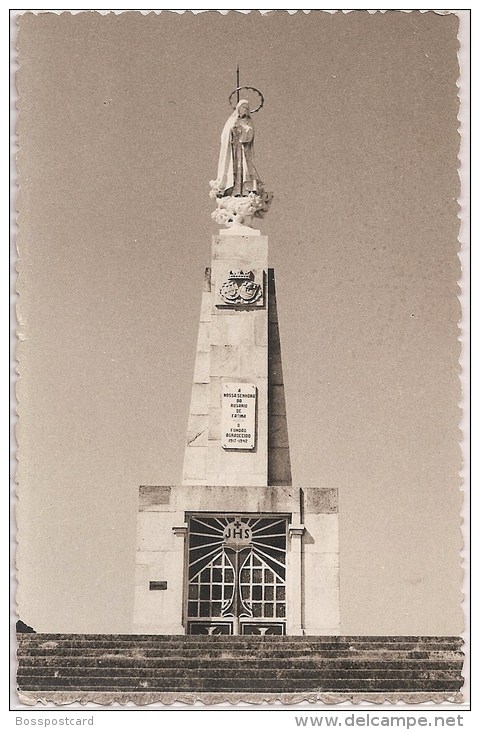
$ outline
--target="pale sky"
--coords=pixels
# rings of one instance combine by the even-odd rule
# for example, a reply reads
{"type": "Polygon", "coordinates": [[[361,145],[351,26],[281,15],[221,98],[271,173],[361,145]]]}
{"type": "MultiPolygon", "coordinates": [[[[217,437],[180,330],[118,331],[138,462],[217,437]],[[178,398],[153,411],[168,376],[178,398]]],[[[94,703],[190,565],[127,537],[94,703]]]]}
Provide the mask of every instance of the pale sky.
{"type": "Polygon", "coordinates": [[[18,91],[21,189],[18,198],[19,217],[20,415],[19,519],[20,617],[38,631],[129,632],[132,626],[136,515],[139,484],[180,484],[204,269],[209,266],[211,237],[216,231],[207,181],[215,177],[221,130],[230,111],[227,103],[239,61],[242,83],[260,88],[267,102],[256,116],[256,167],[276,198],[260,229],[269,238],[270,266],[275,267],[293,478],[294,484],[339,488],[340,504],[341,620],[344,634],[458,634],[462,627],[459,561],[459,385],[457,215],[457,17],[425,13],[288,14],[278,10],[270,14],[125,14],[25,15],[20,18],[18,91]]]}

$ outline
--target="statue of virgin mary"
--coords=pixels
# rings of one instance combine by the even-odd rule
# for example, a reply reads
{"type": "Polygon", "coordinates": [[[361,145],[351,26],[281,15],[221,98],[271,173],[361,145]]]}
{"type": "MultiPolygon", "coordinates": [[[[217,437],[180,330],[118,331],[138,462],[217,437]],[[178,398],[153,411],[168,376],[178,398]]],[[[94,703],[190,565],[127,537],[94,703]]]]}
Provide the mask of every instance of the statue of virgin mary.
{"type": "Polygon", "coordinates": [[[235,110],[228,119],[222,131],[220,152],[218,165],[217,178],[214,184],[218,197],[230,196],[239,197],[247,196],[251,193],[261,192],[262,185],[254,163],[254,129],[250,113],[248,100],[242,99],[237,103],[235,110]]]}

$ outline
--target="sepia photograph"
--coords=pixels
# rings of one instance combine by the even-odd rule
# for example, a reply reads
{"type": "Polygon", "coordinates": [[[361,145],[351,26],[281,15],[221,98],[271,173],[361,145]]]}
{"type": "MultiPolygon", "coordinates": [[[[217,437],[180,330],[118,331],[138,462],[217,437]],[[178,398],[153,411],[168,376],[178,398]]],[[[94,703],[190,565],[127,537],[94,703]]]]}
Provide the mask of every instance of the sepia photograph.
{"type": "Polygon", "coordinates": [[[18,11],[15,17],[16,190],[16,578],[14,615],[18,703],[26,707],[141,706],[302,703],[319,708],[405,706],[465,707],[468,702],[465,536],[465,375],[463,371],[465,286],[461,231],[462,85],[468,62],[469,11],[64,11],[18,11]]]}

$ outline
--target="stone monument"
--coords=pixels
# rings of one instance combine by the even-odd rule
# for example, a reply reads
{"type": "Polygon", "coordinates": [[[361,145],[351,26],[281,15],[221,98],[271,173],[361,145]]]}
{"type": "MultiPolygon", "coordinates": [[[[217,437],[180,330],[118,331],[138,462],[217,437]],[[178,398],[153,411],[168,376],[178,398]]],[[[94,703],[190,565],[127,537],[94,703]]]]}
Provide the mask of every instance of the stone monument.
{"type": "Polygon", "coordinates": [[[217,207],[212,217],[224,227],[212,239],[212,261],[205,273],[181,486],[141,486],[139,492],[134,619],[132,634],[38,634],[17,628],[19,696],[29,705],[39,701],[149,704],[156,701],[263,701],[388,702],[461,701],[462,638],[449,636],[340,636],[338,545],[338,497],[336,488],[295,486],[292,481],[274,272],[268,266],[268,239],[252,226],[265,213],[271,203],[254,161],[252,113],[260,106],[247,97],[259,92],[245,87],[235,89],[236,103],[222,134],[218,176],[210,185],[217,207]]]}
{"type": "Polygon", "coordinates": [[[263,106],[263,95],[252,87],[240,87],[238,82],[229,99],[233,109],[222,131],[217,177],[210,182],[210,196],[217,201],[212,217],[222,228],[213,238],[211,264],[205,271],[182,480],[179,486],[141,486],[139,492],[134,630],[138,634],[339,635],[338,495],[336,488],[302,487],[292,483],[274,271],[268,268],[268,239],[252,226],[267,213],[273,197],[266,190],[255,165],[252,115],[263,106]]]}

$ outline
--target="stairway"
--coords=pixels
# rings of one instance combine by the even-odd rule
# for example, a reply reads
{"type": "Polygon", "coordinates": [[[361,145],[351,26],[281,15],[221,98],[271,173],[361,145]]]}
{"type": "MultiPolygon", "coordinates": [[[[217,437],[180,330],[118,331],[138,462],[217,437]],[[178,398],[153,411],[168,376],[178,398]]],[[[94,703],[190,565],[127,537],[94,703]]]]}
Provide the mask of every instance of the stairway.
{"type": "Polygon", "coordinates": [[[463,662],[462,639],[455,637],[322,636],[318,637],[274,636],[201,636],[34,634],[18,634],[18,684],[20,692],[32,698],[60,694],[114,693],[224,693],[298,694],[321,693],[439,693],[457,695],[463,684],[461,672],[463,662]]]}

